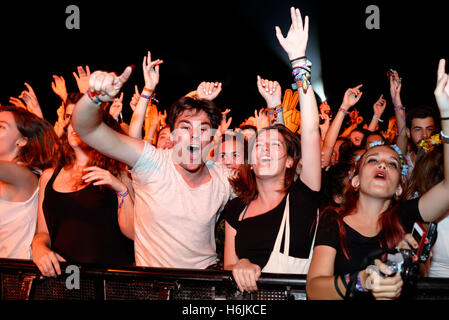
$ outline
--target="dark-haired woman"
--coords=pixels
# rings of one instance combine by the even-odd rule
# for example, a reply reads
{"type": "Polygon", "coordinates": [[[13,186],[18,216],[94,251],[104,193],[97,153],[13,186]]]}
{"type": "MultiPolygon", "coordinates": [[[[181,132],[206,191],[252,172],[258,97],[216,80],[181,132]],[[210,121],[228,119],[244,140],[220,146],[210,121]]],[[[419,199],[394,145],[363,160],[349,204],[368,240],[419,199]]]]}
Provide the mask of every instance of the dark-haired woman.
{"type": "MultiPolygon", "coordinates": [[[[344,205],[340,209],[330,210],[321,217],[312,260],[308,275],[306,288],[309,299],[339,299],[362,296],[378,299],[394,299],[400,296],[403,285],[400,272],[393,276],[392,271],[377,258],[374,263],[375,267],[366,267],[366,259],[371,253],[384,249],[393,249],[397,246],[402,246],[405,234],[411,232],[415,222],[431,222],[441,217],[449,207],[449,144],[449,137],[444,142],[444,179],[418,198],[404,202],[406,187],[405,183],[406,167],[399,148],[374,143],[357,162],[351,177],[351,182],[345,193],[344,205]],[[391,276],[383,278],[378,271],[391,276]]],[[[438,80],[435,95],[442,119],[442,136],[449,134],[449,90],[448,75],[444,73],[444,60],[441,60],[438,72],[438,80]]],[[[413,246],[416,242],[408,241],[413,246]]]]}
{"type": "MultiPolygon", "coordinates": [[[[259,131],[251,140],[248,153],[250,162],[241,167],[238,177],[231,181],[234,191],[239,197],[230,202],[223,213],[226,221],[225,234],[224,269],[232,269],[233,276],[240,290],[251,292],[257,290],[257,281],[262,272],[282,272],[274,266],[276,259],[271,259],[272,252],[277,250],[275,245],[279,243],[279,251],[285,248],[277,241],[281,225],[290,226],[291,231],[285,247],[289,247],[288,259],[294,262],[293,273],[307,273],[309,259],[311,252],[319,200],[318,193],[321,185],[320,140],[318,109],[312,88],[303,90],[302,83],[298,81],[301,118],[301,144],[297,135],[282,125],[275,125],[259,131]],[[303,154],[301,173],[295,182],[296,167],[299,161],[301,149],[308,151],[303,154]]],[[[303,26],[301,15],[298,9],[291,8],[292,25],[285,39],[277,29],[278,39],[291,60],[300,57],[304,58],[308,33],[308,18],[303,26]]],[[[302,61],[297,59],[292,68],[297,67],[302,61]]]]}
{"type": "Polygon", "coordinates": [[[57,157],[57,151],[58,139],[50,123],[25,110],[14,107],[1,106],[0,111],[0,258],[31,259],[31,244],[36,228],[39,184],[39,172],[53,165],[57,157]]]}
{"type": "MultiPolygon", "coordinates": [[[[122,163],[109,158],[89,147],[78,137],[70,123],[65,134],[61,137],[62,143],[60,160],[55,169],[49,169],[44,172],[40,181],[40,187],[42,191],[39,196],[39,205],[37,231],[32,244],[33,260],[44,276],[55,276],[61,274],[60,261],[67,261],[75,263],[92,263],[106,265],[128,265],[133,264],[134,258],[132,237],[133,239],[133,192],[127,172],[127,167],[122,163]]],[[[109,114],[104,113],[104,121],[115,130],[120,131],[120,126],[109,114]]]]}

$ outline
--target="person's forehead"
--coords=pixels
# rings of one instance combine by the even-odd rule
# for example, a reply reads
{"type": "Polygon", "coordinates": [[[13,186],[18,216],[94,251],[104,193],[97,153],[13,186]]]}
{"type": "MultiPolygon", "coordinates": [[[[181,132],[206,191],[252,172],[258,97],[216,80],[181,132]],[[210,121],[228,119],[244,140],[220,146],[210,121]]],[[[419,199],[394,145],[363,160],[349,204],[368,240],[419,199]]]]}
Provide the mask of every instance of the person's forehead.
{"type": "Polygon", "coordinates": [[[362,133],[358,131],[354,131],[352,132],[351,132],[350,136],[353,137],[358,137],[363,136],[363,133],[362,133]]]}
{"type": "Polygon", "coordinates": [[[283,141],[285,140],[282,134],[277,130],[273,129],[268,129],[270,130],[265,130],[262,132],[258,134],[257,138],[258,142],[260,140],[278,140],[283,141]]]}
{"type": "Polygon", "coordinates": [[[424,118],[414,118],[412,121],[412,127],[426,127],[433,126],[435,125],[433,117],[429,117],[431,116],[424,118]]]}
{"type": "Polygon", "coordinates": [[[379,155],[384,156],[393,157],[396,159],[398,159],[399,158],[397,153],[390,147],[388,146],[377,146],[370,149],[366,152],[366,157],[368,157],[374,155],[379,155]]]}
{"type": "Polygon", "coordinates": [[[211,122],[209,117],[207,113],[203,110],[198,110],[194,109],[196,110],[184,110],[177,118],[175,122],[177,125],[181,122],[190,122],[188,123],[198,122],[202,124],[207,123],[211,125],[211,122]]]}
{"type": "Polygon", "coordinates": [[[0,121],[1,121],[9,125],[9,126],[13,126],[16,127],[15,121],[14,117],[12,113],[7,111],[4,111],[0,112],[0,121]]]}
{"type": "Polygon", "coordinates": [[[68,114],[72,114],[73,112],[73,110],[75,106],[75,104],[68,104],[66,107],[65,113],[68,114]]]}

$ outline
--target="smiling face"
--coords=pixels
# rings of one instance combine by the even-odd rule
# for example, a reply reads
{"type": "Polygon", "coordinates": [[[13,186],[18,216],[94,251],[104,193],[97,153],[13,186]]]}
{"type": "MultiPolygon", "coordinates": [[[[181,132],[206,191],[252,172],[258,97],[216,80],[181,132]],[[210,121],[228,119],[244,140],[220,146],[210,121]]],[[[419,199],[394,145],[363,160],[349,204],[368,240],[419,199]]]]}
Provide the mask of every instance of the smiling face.
{"type": "Polygon", "coordinates": [[[220,143],[218,154],[218,161],[222,163],[231,169],[238,170],[243,163],[244,155],[244,148],[242,143],[238,143],[235,139],[228,139],[220,143]]]}
{"type": "Polygon", "coordinates": [[[204,156],[209,151],[206,147],[210,144],[212,137],[212,124],[206,112],[202,110],[184,110],[177,118],[174,124],[173,136],[174,150],[174,161],[184,169],[190,172],[195,172],[204,166],[204,156]]]}
{"type": "Polygon", "coordinates": [[[78,135],[75,131],[71,123],[70,122],[67,128],[67,139],[69,144],[72,148],[81,147],[85,145],[85,144],[78,135]]]}
{"type": "Polygon", "coordinates": [[[156,143],[156,148],[161,149],[168,149],[172,147],[173,145],[171,138],[170,128],[168,127],[164,127],[160,132],[158,136],[157,145],[156,143]]]}
{"type": "Polygon", "coordinates": [[[387,146],[378,146],[368,150],[361,160],[360,169],[359,173],[352,180],[352,186],[356,188],[360,188],[360,192],[377,198],[390,199],[395,195],[400,195],[403,191],[400,185],[401,169],[401,163],[398,154],[391,148],[387,146]]]}
{"type": "Polygon", "coordinates": [[[11,112],[6,111],[4,112],[0,112],[0,160],[8,161],[12,161],[17,155],[19,148],[26,145],[27,141],[20,133],[17,127],[14,116],[11,112]]]}
{"type": "Polygon", "coordinates": [[[286,168],[291,168],[293,164],[293,159],[287,153],[286,143],[284,137],[276,130],[273,129],[264,131],[258,135],[251,151],[252,167],[257,178],[272,177],[285,177],[286,168]]]}

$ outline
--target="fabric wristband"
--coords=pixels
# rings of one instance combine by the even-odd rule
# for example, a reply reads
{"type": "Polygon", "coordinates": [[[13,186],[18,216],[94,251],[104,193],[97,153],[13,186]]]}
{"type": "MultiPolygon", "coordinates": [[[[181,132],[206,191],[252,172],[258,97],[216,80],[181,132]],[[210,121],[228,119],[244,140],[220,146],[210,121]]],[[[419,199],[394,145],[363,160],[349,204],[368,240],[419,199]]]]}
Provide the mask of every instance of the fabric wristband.
{"type": "Polygon", "coordinates": [[[94,102],[96,104],[100,104],[102,103],[101,99],[100,101],[96,95],[92,95],[92,93],[90,89],[86,91],[86,93],[93,103],[94,102]]]}
{"type": "Polygon", "coordinates": [[[380,121],[378,122],[383,122],[385,121],[375,115],[373,117],[374,119],[380,121]]]}
{"type": "Polygon", "coordinates": [[[350,112],[342,108],[338,108],[340,109],[337,111],[344,113],[345,115],[349,115],[350,113],[350,112]]]}

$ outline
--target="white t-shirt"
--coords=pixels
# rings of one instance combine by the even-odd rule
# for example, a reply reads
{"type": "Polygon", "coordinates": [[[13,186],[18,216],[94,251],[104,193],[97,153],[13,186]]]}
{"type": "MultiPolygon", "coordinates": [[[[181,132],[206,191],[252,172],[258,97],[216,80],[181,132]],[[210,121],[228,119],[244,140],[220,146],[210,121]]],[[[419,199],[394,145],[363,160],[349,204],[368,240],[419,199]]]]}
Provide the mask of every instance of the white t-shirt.
{"type": "Polygon", "coordinates": [[[38,192],[39,188],[38,186],[32,196],[27,200],[23,202],[13,202],[2,200],[0,198],[0,258],[23,259],[31,259],[31,243],[35,234],[37,221],[38,199],[38,192]]]}
{"type": "Polygon", "coordinates": [[[134,221],[135,233],[134,241],[136,265],[154,267],[203,269],[216,262],[217,258],[216,252],[214,231],[217,215],[224,207],[230,197],[231,187],[228,180],[229,172],[226,167],[220,164],[207,163],[207,167],[211,176],[211,180],[197,188],[192,188],[188,186],[174,165],[172,158],[172,149],[167,150],[157,149],[153,146],[145,142],[144,151],[131,171],[136,196],[134,221]]]}
{"type": "Polygon", "coordinates": [[[449,277],[449,211],[445,218],[438,222],[437,233],[437,239],[434,246],[433,246],[429,272],[429,277],[442,277],[446,278],[449,277]]]}

